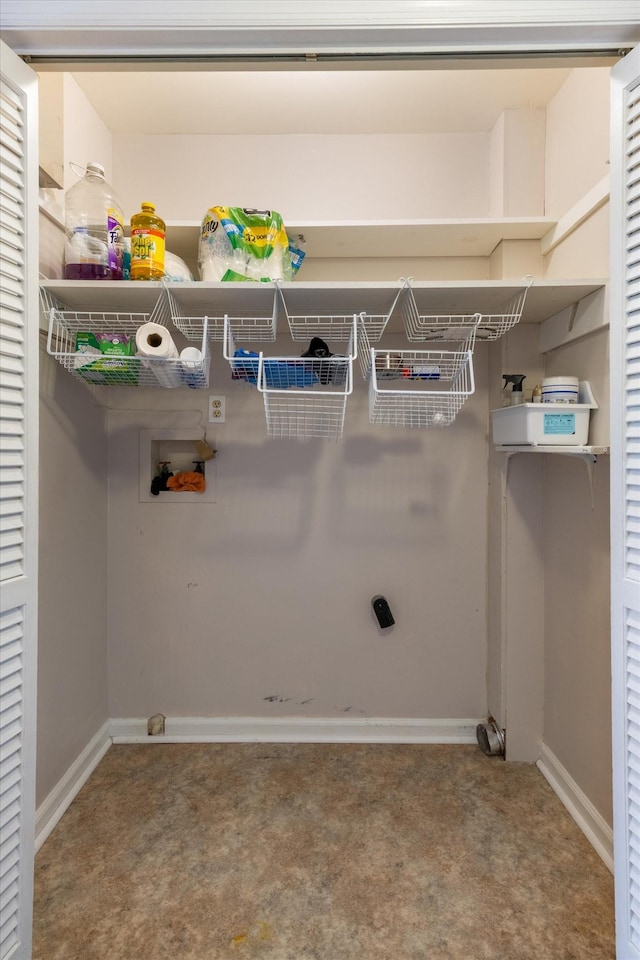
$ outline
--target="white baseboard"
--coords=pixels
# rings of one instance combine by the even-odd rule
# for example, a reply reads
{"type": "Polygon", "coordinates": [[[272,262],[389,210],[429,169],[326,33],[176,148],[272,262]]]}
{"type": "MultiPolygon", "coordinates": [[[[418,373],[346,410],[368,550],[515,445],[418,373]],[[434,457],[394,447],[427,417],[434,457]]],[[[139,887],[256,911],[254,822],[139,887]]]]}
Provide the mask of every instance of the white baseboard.
{"type": "Polygon", "coordinates": [[[549,748],[544,743],[541,747],[541,758],[536,762],[539,769],[554,791],[608,868],[613,874],[613,831],[585,794],[549,748]]]}
{"type": "Polygon", "coordinates": [[[118,719],[110,721],[110,732],[114,743],[243,742],[350,743],[476,743],[476,727],[484,719],[428,719],[364,718],[343,719],[339,718],[200,718],[166,718],[164,735],[148,736],[146,719],[118,719]]]}
{"type": "Polygon", "coordinates": [[[58,783],[36,810],[35,830],[35,851],[40,848],[111,745],[110,730],[110,722],[106,721],[72,764],[58,783]]]}

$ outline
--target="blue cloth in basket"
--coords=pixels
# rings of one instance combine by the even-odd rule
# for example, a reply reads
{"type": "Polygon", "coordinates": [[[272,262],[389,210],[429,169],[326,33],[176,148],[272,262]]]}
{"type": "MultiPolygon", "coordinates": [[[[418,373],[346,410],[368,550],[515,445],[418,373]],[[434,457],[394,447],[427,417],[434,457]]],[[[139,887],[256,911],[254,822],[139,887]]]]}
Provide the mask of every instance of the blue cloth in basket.
{"type": "MultiPolygon", "coordinates": [[[[264,359],[264,375],[267,388],[278,389],[283,389],[291,387],[304,387],[313,385],[318,382],[318,378],[314,372],[298,362],[292,362],[264,359]]],[[[234,354],[234,361],[232,371],[232,379],[242,379],[256,385],[257,381],[259,362],[259,354],[245,349],[237,349],[234,354]]]]}

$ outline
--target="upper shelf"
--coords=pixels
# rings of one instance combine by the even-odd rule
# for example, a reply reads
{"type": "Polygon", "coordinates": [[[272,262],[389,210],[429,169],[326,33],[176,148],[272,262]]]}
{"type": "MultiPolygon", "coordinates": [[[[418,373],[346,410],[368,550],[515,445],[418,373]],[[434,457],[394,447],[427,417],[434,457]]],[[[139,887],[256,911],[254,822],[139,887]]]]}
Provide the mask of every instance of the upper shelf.
{"type": "MultiPolygon", "coordinates": [[[[532,218],[407,220],[382,221],[315,221],[298,224],[286,222],[288,236],[303,236],[306,242],[305,251],[310,258],[343,258],[482,257],[489,256],[501,240],[539,240],[557,225],[557,220],[543,217],[532,218]]],[[[168,221],[167,226],[167,249],[184,260],[194,262],[197,258],[198,246],[201,224],[195,221],[179,223],[168,221]]]]}
{"type": "MultiPolygon", "coordinates": [[[[401,281],[295,281],[280,283],[289,315],[320,315],[365,313],[375,315],[387,315],[401,286],[401,281]]],[[[40,284],[69,309],[103,311],[150,312],[157,302],[162,286],[161,282],[45,280],[40,284]]],[[[227,314],[234,316],[270,315],[273,307],[274,285],[270,283],[232,283],[193,281],[167,284],[179,297],[185,312],[211,317],[227,314]]],[[[522,281],[413,281],[412,286],[419,309],[426,308],[433,313],[494,313],[522,290],[522,281]]],[[[601,280],[535,280],[528,292],[521,322],[540,323],[602,288],[607,281],[601,280]]]]}

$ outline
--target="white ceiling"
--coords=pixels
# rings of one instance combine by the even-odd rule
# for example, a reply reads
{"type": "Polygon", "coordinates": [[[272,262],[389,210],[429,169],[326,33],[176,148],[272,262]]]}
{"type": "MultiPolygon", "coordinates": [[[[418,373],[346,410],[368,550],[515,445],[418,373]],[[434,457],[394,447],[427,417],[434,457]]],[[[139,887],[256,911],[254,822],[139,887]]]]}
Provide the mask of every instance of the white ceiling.
{"type": "Polygon", "coordinates": [[[422,133],[489,132],[503,108],[546,107],[566,78],[570,69],[534,68],[511,69],[421,70],[302,70],[155,72],[79,72],[72,74],[113,134],[187,134],[422,133]]]}

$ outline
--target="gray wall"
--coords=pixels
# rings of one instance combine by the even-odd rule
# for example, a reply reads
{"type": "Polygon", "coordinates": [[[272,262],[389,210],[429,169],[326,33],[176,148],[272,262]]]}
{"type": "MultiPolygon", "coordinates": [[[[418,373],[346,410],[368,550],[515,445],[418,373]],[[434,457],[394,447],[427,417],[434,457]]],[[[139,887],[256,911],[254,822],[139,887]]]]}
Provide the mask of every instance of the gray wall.
{"type": "MultiPolygon", "coordinates": [[[[342,442],[268,440],[261,397],[253,388],[230,381],[230,370],[217,349],[211,391],[227,396],[227,423],[216,430],[216,503],[197,504],[138,501],[138,427],[198,423],[193,407],[207,395],[172,392],[171,406],[186,405],[183,416],[152,411],[160,396],[119,397],[123,408],[146,403],[151,412],[111,411],[109,454],[110,716],[145,717],[157,711],[176,716],[358,716],[448,718],[486,715],[486,345],[476,351],[477,392],[450,428],[426,430],[371,427],[368,422],[367,390],[358,369],[342,442]],[[391,632],[380,633],[369,603],[377,592],[387,596],[397,621],[391,632]]],[[[302,349],[287,337],[276,349],[296,356],[302,349]]]]}
{"type": "MultiPolygon", "coordinates": [[[[609,824],[612,820],[611,780],[609,566],[609,464],[607,455],[600,457],[594,469],[594,496],[592,504],[588,472],[582,461],[561,454],[513,456],[503,497],[502,488],[504,464],[500,454],[489,454],[489,510],[488,708],[507,729],[507,759],[537,759],[542,742],[555,756],[609,824]]],[[[494,407],[496,381],[516,357],[519,371],[533,374],[535,365],[543,362],[545,376],[576,375],[590,382],[601,408],[591,413],[589,443],[607,445],[609,441],[608,329],[604,328],[540,356],[525,324],[491,348],[490,367],[494,407]]]]}
{"type": "Polygon", "coordinates": [[[37,768],[37,804],[41,803],[107,719],[107,453],[103,410],[94,404],[89,389],[71,377],[58,363],[41,350],[40,449],[40,525],[37,768]]]}
{"type": "MultiPolygon", "coordinates": [[[[612,823],[611,774],[611,726],[609,579],[609,457],[600,457],[595,468],[595,491],[593,509],[585,464],[570,457],[550,456],[545,458],[544,502],[544,600],[545,634],[544,685],[544,741],[608,822],[612,823]]],[[[553,376],[574,371],[591,382],[601,409],[592,414],[590,438],[591,443],[608,443],[608,331],[602,331],[546,355],[546,375],[553,376]]]]}

